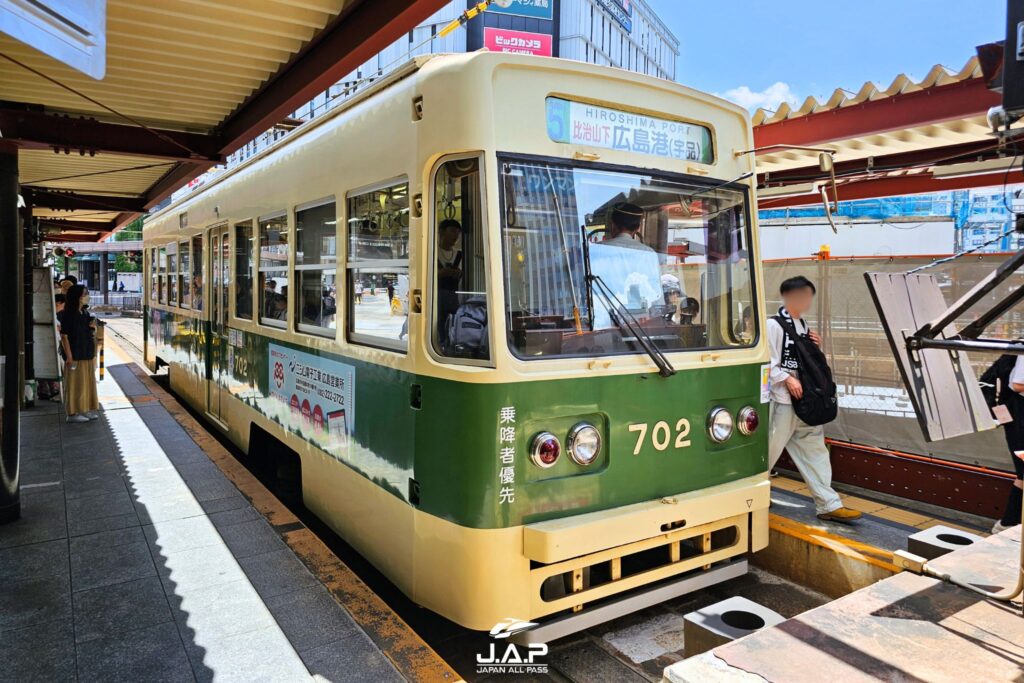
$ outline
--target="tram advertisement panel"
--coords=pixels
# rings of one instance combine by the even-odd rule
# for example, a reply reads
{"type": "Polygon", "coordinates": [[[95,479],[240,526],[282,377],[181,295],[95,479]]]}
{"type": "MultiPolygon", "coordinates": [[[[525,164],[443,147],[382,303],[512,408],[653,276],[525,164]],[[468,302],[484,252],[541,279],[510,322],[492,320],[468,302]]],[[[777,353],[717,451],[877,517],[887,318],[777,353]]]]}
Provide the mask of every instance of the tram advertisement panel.
{"type": "Polygon", "coordinates": [[[269,344],[269,369],[271,404],[270,416],[291,431],[317,443],[330,452],[336,449],[347,449],[354,426],[354,382],[355,368],[350,365],[275,344],[269,344]]]}

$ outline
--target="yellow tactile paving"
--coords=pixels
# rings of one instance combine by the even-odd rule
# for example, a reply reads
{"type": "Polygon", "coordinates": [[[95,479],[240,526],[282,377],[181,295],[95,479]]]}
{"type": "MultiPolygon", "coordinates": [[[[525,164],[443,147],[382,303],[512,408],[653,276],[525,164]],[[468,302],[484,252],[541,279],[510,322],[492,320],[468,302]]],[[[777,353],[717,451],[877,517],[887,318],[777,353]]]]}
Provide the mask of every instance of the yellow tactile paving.
{"type": "Polygon", "coordinates": [[[807,487],[803,482],[787,478],[788,477],[779,476],[771,479],[771,486],[774,487],[792,492],[798,492],[805,491],[807,487]]]}
{"type": "Polygon", "coordinates": [[[877,511],[887,507],[884,503],[882,503],[850,495],[840,495],[845,507],[865,513],[870,514],[876,513],[877,511]]]}
{"type": "Polygon", "coordinates": [[[939,525],[953,528],[983,536],[988,536],[989,532],[965,526],[944,520],[938,519],[928,519],[928,521],[917,525],[915,525],[918,529],[925,530],[939,525]]]}
{"type": "Polygon", "coordinates": [[[928,522],[931,518],[927,516],[909,511],[891,507],[884,507],[871,513],[871,514],[880,518],[912,526],[916,526],[928,522]]]}

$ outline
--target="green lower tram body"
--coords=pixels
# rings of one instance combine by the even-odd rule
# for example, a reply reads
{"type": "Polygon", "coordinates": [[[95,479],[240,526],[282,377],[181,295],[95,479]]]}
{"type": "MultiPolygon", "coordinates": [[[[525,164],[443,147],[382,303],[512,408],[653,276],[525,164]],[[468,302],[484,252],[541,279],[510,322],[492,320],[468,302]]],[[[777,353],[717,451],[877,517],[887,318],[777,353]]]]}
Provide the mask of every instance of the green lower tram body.
{"type": "Polygon", "coordinates": [[[533,618],[582,604],[764,546],[767,535],[767,405],[759,405],[761,369],[759,364],[699,368],[663,378],[654,373],[499,383],[459,382],[405,372],[239,330],[211,336],[208,321],[151,308],[146,313],[147,363],[158,359],[170,367],[172,386],[198,409],[207,409],[208,382],[221,393],[219,417],[231,439],[245,449],[254,424],[300,454],[305,504],[371,560],[414,600],[470,628],[487,629],[502,617],[533,618]],[[577,465],[564,452],[552,468],[540,468],[529,458],[532,438],[545,430],[564,440],[571,428],[584,420],[599,428],[604,442],[597,461],[587,466],[577,465]],[[738,432],[722,445],[711,441],[704,426],[707,414],[718,406],[736,414],[748,404],[761,410],[762,427],[749,436],[738,432]]]}

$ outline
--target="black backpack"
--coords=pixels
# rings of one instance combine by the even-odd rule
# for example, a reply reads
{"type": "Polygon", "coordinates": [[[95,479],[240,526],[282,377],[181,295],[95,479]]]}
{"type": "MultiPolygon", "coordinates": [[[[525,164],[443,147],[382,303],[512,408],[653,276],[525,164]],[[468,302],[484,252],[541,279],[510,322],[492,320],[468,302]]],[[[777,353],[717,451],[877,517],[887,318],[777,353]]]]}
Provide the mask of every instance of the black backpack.
{"type": "Polygon", "coordinates": [[[464,303],[452,314],[447,319],[446,341],[444,345],[445,354],[452,357],[473,358],[487,358],[489,354],[488,343],[488,324],[486,300],[483,296],[475,296],[470,298],[464,303]]]}
{"type": "Polygon", "coordinates": [[[803,393],[800,399],[793,399],[794,412],[805,423],[811,426],[823,425],[836,419],[838,412],[837,389],[825,356],[821,349],[807,337],[800,335],[790,319],[777,315],[773,318],[780,324],[793,343],[793,350],[798,364],[803,393]]]}

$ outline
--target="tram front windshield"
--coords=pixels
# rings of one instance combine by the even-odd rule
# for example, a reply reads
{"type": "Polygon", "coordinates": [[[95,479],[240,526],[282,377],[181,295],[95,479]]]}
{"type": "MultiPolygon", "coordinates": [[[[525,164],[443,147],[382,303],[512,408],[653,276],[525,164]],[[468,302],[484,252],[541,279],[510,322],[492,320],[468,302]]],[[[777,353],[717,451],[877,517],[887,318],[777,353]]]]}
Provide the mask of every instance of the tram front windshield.
{"type": "Polygon", "coordinates": [[[665,352],[753,345],[757,334],[746,192],[740,186],[682,176],[667,177],[647,172],[622,172],[531,161],[503,160],[500,166],[503,207],[503,243],[509,342],[514,353],[522,358],[540,358],[642,353],[644,340],[665,352]]]}

